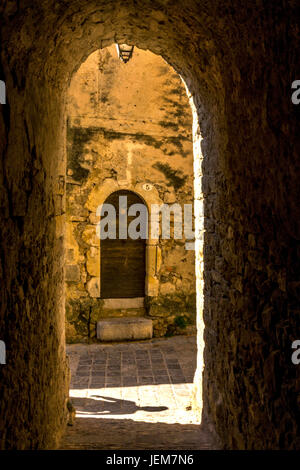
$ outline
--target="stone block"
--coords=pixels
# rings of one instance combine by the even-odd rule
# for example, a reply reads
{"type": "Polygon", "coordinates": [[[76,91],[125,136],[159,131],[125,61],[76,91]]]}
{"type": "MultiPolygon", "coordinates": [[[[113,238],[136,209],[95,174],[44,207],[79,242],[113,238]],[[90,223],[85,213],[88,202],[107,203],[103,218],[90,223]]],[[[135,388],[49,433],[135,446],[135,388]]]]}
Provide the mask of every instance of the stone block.
{"type": "Polygon", "coordinates": [[[136,298],[126,298],[108,299],[104,299],[104,305],[103,305],[105,309],[132,309],[132,308],[136,309],[143,308],[144,306],[144,299],[143,297],[140,297],[136,298]]]}
{"type": "Polygon", "coordinates": [[[82,238],[84,242],[91,246],[97,247],[100,245],[100,241],[98,236],[97,235],[95,226],[87,225],[85,229],[82,233],[82,238]]]}
{"type": "Polygon", "coordinates": [[[66,265],[65,272],[65,278],[66,282],[80,282],[80,269],[78,265],[66,265]]]}
{"type": "Polygon", "coordinates": [[[176,289],[176,286],[173,284],[169,282],[165,283],[162,283],[160,289],[160,294],[163,295],[168,295],[166,294],[174,293],[176,289]]]}
{"type": "Polygon", "coordinates": [[[100,251],[99,249],[95,247],[91,247],[87,255],[87,260],[86,264],[88,273],[92,276],[99,277],[100,277],[100,251]]]}
{"type": "Polygon", "coordinates": [[[153,327],[152,320],[144,318],[139,318],[133,317],[131,318],[113,318],[102,320],[97,323],[97,338],[101,341],[111,342],[116,341],[132,340],[151,339],[153,334],[153,327]]]}
{"type": "Polygon", "coordinates": [[[100,297],[100,279],[95,277],[95,278],[90,279],[87,284],[87,290],[90,296],[90,297],[95,298],[100,297]]]}

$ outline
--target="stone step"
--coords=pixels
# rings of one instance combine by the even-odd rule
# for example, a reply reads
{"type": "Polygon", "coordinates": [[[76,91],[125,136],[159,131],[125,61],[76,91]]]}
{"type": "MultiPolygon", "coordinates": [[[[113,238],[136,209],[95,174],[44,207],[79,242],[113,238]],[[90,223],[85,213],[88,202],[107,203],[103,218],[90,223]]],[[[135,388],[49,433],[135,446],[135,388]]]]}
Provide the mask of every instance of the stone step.
{"type": "Polygon", "coordinates": [[[102,315],[104,318],[119,317],[145,317],[146,313],[144,306],[144,298],[119,298],[117,299],[112,298],[108,299],[104,299],[103,304],[102,315]]]}
{"type": "Polygon", "coordinates": [[[97,337],[100,341],[105,342],[123,341],[130,340],[134,340],[151,339],[153,335],[153,327],[152,320],[142,317],[133,317],[129,318],[127,317],[125,318],[110,318],[101,320],[97,322],[97,337]]]}
{"type": "Polygon", "coordinates": [[[102,313],[101,311],[101,316],[105,318],[110,318],[114,317],[118,318],[127,317],[143,317],[147,314],[145,308],[141,308],[113,309],[109,309],[103,308],[102,313]]]}
{"type": "Polygon", "coordinates": [[[136,309],[143,308],[144,306],[144,297],[140,297],[136,298],[114,298],[104,299],[103,302],[103,308],[106,309],[136,309]]]}

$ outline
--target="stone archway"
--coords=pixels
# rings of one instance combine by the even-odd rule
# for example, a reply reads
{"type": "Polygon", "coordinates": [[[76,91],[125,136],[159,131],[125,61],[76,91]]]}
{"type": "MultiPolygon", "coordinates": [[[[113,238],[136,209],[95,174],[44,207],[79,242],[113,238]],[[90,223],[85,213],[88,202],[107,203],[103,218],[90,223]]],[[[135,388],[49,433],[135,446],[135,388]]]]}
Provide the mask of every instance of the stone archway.
{"type": "Polygon", "coordinates": [[[187,84],[195,111],[194,133],[197,224],[198,324],[199,345],[198,382],[200,397],[202,386],[199,381],[203,368],[203,349],[205,361],[204,388],[204,408],[215,424],[225,446],[232,448],[255,448],[258,441],[263,448],[295,447],[297,428],[295,386],[296,370],[283,351],[297,330],[296,315],[299,296],[295,284],[299,267],[296,260],[299,249],[298,163],[296,151],[297,123],[289,94],[291,79],[296,78],[298,48],[295,2],[249,2],[193,1],[165,2],[71,1],[67,5],[50,0],[46,2],[1,2],[1,74],[6,83],[7,105],[0,110],[0,150],[3,162],[1,170],[1,335],[7,345],[7,365],[1,372],[1,413],[1,448],[48,448],[56,445],[65,423],[68,379],[64,342],[63,280],[64,186],[65,165],[64,146],[64,99],[70,78],[85,57],[98,48],[118,41],[132,43],[161,55],[179,72],[187,84]],[[204,350],[204,319],[206,325],[204,350]],[[16,394],[19,406],[15,408],[16,394]]]}
{"type": "MultiPolygon", "coordinates": [[[[106,179],[102,185],[96,185],[89,195],[86,206],[91,212],[96,214],[98,210],[105,202],[108,197],[114,192],[124,189],[136,193],[146,204],[149,216],[149,234],[151,234],[151,207],[155,204],[161,205],[163,203],[159,196],[157,189],[153,185],[140,183],[134,184],[127,182],[125,184],[114,179],[106,179]]],[[[145,294],[149,296],[155,296],[158,292],[158,280],[156,274],[161,262],[161,252],[158,239],[153,239],[149,236],[146,242],[146,271],[145,294]]],[[[101,298],[101,292],[100,265],[99,258],[101,250],[101,240],[99,240],[99,249],[93,252],[96,260],[96,263],[99,267],[97,274],[95,283],[97,287],[97,296],[101,298]]]]}

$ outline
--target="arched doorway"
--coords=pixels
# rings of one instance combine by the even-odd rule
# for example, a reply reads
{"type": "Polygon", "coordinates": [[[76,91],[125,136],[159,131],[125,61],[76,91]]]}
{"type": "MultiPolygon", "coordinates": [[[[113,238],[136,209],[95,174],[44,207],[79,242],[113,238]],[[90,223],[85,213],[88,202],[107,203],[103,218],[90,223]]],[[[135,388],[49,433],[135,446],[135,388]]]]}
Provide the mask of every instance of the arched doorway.
{"type": "MultiPolygon", "coordinates": [[[[100,262],[101,278],[101,298],[105,299],[112,298],[137,298],[145,296],[146,259],[146,240],[140,238],[133,240],[127,236],[126,239],[121,239],[119,235],[120,208],[119,201],[121,196],[127,196],[127,208],[135,204],[144,204],[143,200],[134,192],[126,190],[120,190],[113,193],[106,199],[105,204],[110,204],[115,208],[116,214],[116,239],[109,239],[101,240],[100,262]]],[[[127,222],[126,233],[128,233],[128,226],[135,217],[127,216],[127,222]]]]}

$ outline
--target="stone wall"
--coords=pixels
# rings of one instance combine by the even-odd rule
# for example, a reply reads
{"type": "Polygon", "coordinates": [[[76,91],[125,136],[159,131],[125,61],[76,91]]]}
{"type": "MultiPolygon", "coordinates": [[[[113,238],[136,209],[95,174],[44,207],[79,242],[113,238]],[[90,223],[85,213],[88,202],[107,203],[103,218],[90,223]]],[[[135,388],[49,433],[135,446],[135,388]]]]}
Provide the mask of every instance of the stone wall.
{"type": "Polygon", "coordinates": [[[198,404],[213,423],[225,448],[238,449],[299,449],[299,367],[291,362],[291,342],[299,337],[299,243],[300,237],[299,188],[299,108],[291,103],[291,82],[300,78],[297,2],[293,0],[227,0],[146,0],[130,1],[74,0],[66,2],[26,0],[22,2],[4,0],[0,3],[1,27],[0,78],[6,82],[7,104],[0,107],[0,227],[0,338],[7,344],[7,364],[0,369],[0,448],[47,448],[55,446],[66,422],[67,374],[64,345],[63,250],[63,183],[65,155],[65,98],[72,75],[90,54],[115,42],[128,42],[162,56],[181,74],[188,86],[194,108],[195,195],[197,204],[197,261],[198,372],[195,381],[198,404]]]}
{"type": "MultiPolygon", "coordinates": [[[[66,294],[67,342],[95,340],[97,320],[107,316],[136,314],[133,309],[106,310],[101,295],[100,258],[100,241],[96,234],[96,227],[100,219],[96,214],[97,209],[112,192],[123,189],[131,190],[140,195],[147,205],[150,219],[152,204],[179,204],[184,214],[184,204],[193,204],[193,173],[192,114],[184,84],[178,75],[162,58],[151,53],[135,48],[132,59],[125,65],[118,57],[116,45],[94,52],[81,66],[73,78],[70,86],[68,102],[67,165],[67,181],[66,294]]],[[[151,232],[147,241],[145,292],[146,314],[153,319],[154,335],[160,336],[193,331],[195,320],[195,267],[194,250],[185,250],[185,239],[175,239],[171,230],[171,239],[151,240],[151,232]]]]}

